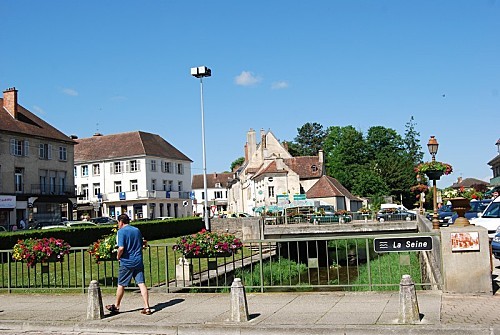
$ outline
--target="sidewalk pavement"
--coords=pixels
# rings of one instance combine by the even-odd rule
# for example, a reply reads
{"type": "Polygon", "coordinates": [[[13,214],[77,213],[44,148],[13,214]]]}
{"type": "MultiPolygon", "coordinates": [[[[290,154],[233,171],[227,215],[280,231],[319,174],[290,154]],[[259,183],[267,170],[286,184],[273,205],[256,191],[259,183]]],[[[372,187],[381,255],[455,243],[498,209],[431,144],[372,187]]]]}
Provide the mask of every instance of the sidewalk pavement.
{"type": "MultiPolygon", "coordinates": [[[[399,334],[500,334],[500,294],[485,296],[446,295],[439,291],[416,291],[421,320],[417,325],[398,325],[399,292],[380,292],[268,293],[247,293],[248,310],[250,315],[250,321],[238,323],[230,322],[230,293],[165,293],[151,289],[150,294],[150,303],[155,312],[149,316],[141,314],[142,298],[138,292],[126,292],[119,315],[109,315],[108,311],[102,320],[86,320],[88,294],[0,294],[0,334],[57,334],[61,335],[130,334],[170,334],[174,335],[207,334],[399,334]]],[[[103,305],[114,303],[114,295],[104,294],[103,305]]]]}

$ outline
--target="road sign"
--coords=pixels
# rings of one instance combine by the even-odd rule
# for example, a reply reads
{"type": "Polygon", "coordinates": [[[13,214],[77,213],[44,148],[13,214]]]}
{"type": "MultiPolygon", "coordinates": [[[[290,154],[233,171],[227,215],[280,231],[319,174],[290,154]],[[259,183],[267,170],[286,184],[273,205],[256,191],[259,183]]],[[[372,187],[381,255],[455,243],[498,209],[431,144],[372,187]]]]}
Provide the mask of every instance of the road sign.
{"type": "Polygon", "coordinates": [[[306,200],[306,195],[304,194],[294,194],[293,197],[294,200],[306,200]]]}
{"type": "Polygon", "coordinates": [[[427,251],[432,250],[432,238],[429,236],[419,236],[417,237],[407,237],[385,238],[378,238],[374,239],[374,246],[375,252],[390,252],[413,251],[427,251]]]}

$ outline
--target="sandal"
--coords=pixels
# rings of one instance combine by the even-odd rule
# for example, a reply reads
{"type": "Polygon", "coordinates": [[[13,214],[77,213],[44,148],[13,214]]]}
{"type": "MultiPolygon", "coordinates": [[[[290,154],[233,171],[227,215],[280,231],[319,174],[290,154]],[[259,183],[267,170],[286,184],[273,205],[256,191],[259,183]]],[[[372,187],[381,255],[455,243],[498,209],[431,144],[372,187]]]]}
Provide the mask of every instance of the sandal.
{"type": "Polygon", "coordinates": [[[105,308],[112,314],[117,314],[119,313],[119,309],[113,304],[109,305],[106,305],[105,308]]]}
{"type": "Polygon", "coordinates": [[[149,308],[144,308],[143,310],[142,308],[141,314],[147,315],[151,315],[152,313],[151,309],[149,308]]]}

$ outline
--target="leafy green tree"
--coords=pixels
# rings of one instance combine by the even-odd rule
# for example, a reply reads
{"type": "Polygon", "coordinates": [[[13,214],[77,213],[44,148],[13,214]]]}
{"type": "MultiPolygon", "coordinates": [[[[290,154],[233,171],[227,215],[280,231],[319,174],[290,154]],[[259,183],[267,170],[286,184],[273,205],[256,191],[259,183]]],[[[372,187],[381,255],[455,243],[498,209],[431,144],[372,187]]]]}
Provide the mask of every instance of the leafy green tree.
{"type": "Polygon", "coordinates": [[[241,157],[232,162],[230,167],[230,171],[234,171],[234,168],[236,168],[240,166],[245,162],[245,158],[243,157],[241,157]]]}
{"type": "Polygon", "coordinates": [[[298,134],[295,138],[293,144],[289,144],[289,151],[292,156],[316,156],[321,148],[323,150],[323,143],[327,133],[323,130],[323,126],[318,123],[305,123],[301,128],[297,128],[298,134]]]}
{"type": "Polygon", "coordinates": [[[405,126],[404,146],[410,158],[415,166],[421,162],[423,158],[422,146],[420,144],[420,133],[415,130],[416,124],[412,115],[410,120],[405,126]]]}

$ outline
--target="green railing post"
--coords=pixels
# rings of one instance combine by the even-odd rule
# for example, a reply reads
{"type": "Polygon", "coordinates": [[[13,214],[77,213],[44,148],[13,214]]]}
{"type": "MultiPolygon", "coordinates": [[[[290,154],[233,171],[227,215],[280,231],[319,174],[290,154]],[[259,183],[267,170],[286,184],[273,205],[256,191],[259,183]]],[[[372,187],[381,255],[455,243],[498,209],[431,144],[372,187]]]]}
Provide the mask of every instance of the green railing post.
{"type": "Polygon", "coordinates": [[[259,262],[260,270],[260,288],[262,294],[264,291],[264,281],[263,264],[262,245],[262,241],[259,241],[259,252],[260,258],[259,262]]]}

